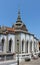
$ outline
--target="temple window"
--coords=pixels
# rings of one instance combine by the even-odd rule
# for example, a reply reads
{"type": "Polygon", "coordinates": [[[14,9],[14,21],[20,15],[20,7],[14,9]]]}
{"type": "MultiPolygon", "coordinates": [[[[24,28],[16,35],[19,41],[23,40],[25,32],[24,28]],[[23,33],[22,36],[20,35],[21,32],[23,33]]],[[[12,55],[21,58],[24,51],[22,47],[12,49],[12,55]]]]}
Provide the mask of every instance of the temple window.
{"type": "Polygon", "coordinates": [[[26,51],[28,54],[28,41],[27,39],[26,46],[26,51]]]}
{"type": "Polygon", "coordinates": [[[32,54],[32,41],[30,41],[30,51],[32,54]]]}
{"type": "Polygon", "coordinates": [[[34,52],[36,52],[36,42],[34,40],[34,52]]]}
{"type": "Polygon", "coordinates": [[[12,43],[12,39],[10,39],[9,42],[9,52],[11,52],[12,43]]]}
{"type": "Polygon", "coordinates": [[[1,41],[2,45],[2,52],[4,49],[4,41],[5,43],[4,37],[1,41]]]}
{"type": "Polygon", "coordinates": [[[22,52],[24,52],[24,40],[22,40],[22,52]]]}

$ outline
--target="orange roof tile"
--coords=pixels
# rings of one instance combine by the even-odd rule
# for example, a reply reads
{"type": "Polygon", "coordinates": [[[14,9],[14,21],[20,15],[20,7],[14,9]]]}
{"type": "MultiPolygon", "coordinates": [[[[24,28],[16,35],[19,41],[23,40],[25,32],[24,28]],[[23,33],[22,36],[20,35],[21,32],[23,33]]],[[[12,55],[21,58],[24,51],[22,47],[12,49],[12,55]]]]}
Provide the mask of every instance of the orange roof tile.
{"type": "Polygon", "coordinates": [[[13,31],[16,29],[12,28],[7,28],[7,31],[15,32],[13,31]]]}

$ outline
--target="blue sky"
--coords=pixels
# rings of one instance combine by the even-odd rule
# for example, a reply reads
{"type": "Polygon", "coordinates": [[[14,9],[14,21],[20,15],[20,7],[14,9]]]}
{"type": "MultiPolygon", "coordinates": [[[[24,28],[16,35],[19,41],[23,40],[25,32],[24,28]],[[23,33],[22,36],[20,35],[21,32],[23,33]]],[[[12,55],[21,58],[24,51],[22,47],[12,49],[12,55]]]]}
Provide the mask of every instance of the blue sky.
{"type": "Polygon", "coordinates": [[[0,25],[2,26],[3,25],[8,26],[12,26],[12,24],[14,24],[16,22],[18,13],[18,9],[20,8],[22,21],[25,23],[27,28],[28,28],[29,32],[33,33],[34,35],[40,39],[40,0],[0,0],[0,25]]]}

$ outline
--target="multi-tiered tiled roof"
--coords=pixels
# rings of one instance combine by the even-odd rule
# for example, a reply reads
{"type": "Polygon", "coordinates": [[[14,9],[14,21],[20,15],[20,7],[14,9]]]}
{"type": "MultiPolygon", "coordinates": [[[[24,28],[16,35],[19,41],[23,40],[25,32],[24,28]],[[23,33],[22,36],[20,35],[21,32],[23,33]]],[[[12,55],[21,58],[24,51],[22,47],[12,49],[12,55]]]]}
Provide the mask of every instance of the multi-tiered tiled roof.
{"type": "Polygon", "coordinates": [[[18,14],[17,20],[15,24],[13,24],[12,28],[15,28],[16,32],[18,29],[20,31],[24,31],[28,32],[28,29],[27,29],[25,24],[22,22],[20,14],[20,10],[19,9],[18,14]]]}

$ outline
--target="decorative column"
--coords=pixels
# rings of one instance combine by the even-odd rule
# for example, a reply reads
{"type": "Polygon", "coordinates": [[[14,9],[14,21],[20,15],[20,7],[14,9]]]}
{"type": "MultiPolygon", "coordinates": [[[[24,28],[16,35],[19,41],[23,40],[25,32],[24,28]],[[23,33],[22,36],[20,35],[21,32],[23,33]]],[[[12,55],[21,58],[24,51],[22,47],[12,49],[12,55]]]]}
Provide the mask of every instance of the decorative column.
{"type": "Polygon", "coordinates": [[[39,53],[39,42],[37,40],[37,50],[39,53]]]}
{"type": "Polygon", "coordinates": [[[32,41],[32,52],[34,52],[34,41],[32,41]]]}
{"type": "Polygon", "coordinates": [[[19,65],[19,41],[18,39],[17,46],[17,55],[18,53],[17,58],[17,65],[19,65]]]}
{"type": "Polygon", "coordinates": [[[30,35],[28,35],[28,53],[30,53],[30,35]]]}
{"type": "Polygon", "coordinates": [[[30,53],[30,41],[28,41],[28,53],[30,53]]]}
{"type": "Polygon", "coordinates": [[[8,36],[7,34],[6,41],[6,50],[8,53],[9,49],[8,40],[8,36]]]}
{"type": "Polygon", "coordinates": [[[25,52],[25,40],[24,42],[24,54],[25,52]]]}
{"type": "Polygon", "coordinates": [[[6,53],[6,40],[5,38],[4,47],[4,53],[6,53]]]}
{"type": "Polygon", "coordinates": [[[21,42],[21,55],[22,53],[22,40],[21,42]]]}

